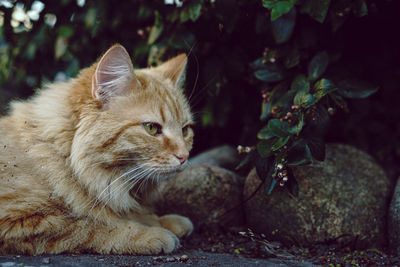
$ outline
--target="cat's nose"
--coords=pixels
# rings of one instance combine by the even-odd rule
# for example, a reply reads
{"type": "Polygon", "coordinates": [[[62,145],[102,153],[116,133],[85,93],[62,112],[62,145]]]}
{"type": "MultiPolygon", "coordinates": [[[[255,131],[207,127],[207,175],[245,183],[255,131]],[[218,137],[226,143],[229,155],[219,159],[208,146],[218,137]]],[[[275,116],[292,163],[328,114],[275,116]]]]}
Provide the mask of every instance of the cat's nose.
{"type": "Polygon", "coordinates": [[[179,153],[175,154],[175,156],[179,161],[181,165],[185,163],[188,158],[189,154],[188,156],[188,153],[179,153]]]}

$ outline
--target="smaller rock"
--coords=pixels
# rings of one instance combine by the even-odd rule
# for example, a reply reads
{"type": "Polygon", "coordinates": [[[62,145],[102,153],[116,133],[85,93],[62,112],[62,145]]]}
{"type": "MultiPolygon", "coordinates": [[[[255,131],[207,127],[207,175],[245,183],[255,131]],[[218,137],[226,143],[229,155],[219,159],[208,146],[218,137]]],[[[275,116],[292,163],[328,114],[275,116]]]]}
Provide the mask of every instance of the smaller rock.
{"type": "Polygon", "coordinates": [[[174,262],[175,260],[175,258],[173,257],[169,257],[165,260],[168,262],[174,262]]]}
{"type": "Polygon", "coordinates": [[[46,257],[42,259],[42,263],[45,264],[50,264],[50,258],[48,257],[46,257]]]}
{"type": "Polygon", "coordinates": [[[388,224],[389,242],[390,248],[394,253],[399,254],[400,254],[400,178],[399,178],[393,195],[392,198],[389,210],[388,219],[388,224]]]}
{"type": "Polygon", "coordinates": [[[181,261],[185,262],[189,260],[189,256],[185,254],[181,256],[180,259],[181,261]]]}
{"type": "Polygon", "coordinates": [[[242,207],[240,206],[242,198],[242,179],[236,174],[228,170],[214,166],[200,165],[195,165],[187,168],[175,177],[160,184],[160,199],[155,202],[159,215],[174,213],[189,217],[195,225],[222,225],[226,226],[239,225],[243,222],[244,215],[242,207]]]}
{"type": "Polygon", "coordinates": [[[236,166],[240,163],[241,159],[236,150],[233,146],[226,145],[222,145],[224,146],[217,147],[204,152],[190,159],[189,162],[193,165],[205,165],[222,167],[230,170],[234,170],[236,166]]]}

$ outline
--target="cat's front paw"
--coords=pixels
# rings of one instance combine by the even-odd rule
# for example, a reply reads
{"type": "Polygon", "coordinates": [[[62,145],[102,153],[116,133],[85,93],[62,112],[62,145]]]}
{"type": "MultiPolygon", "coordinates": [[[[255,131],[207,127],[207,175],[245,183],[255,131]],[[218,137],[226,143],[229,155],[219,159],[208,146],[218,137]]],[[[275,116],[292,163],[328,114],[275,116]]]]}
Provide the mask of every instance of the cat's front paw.
{"type": "Polygon", "coordinates": [[[150,254],[169,253],[180,247],[180,242],[177,236],[172,232],[160,227],[150,227],[146,233],[141,239],[136,242],[137,247],[136,249],[136,253],[145,254],[150,254]]]}
{"type": "Polygon", "coordinates": [[[160,217],[160,223],[162,227],[167,229],[174,233],[176,236],[180,237],[187,236],[191,234],[193,230],[193,225],[191,221],[186,217],[178,215],[172,214],[171,214],[160,217]]]}

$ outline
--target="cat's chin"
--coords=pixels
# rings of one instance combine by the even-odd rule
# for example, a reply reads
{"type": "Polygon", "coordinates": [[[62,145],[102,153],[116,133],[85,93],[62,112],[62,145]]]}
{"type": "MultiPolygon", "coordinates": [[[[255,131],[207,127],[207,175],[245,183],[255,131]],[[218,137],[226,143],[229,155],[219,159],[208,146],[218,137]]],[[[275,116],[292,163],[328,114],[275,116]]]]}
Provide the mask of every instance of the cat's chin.
{"type": "Polygon", "coordinates": [[[173,168],[169,168],[160,170],[160,176],[161,176],[163,180],[168,180],[166,179],[174,178],[178,173],[182,172],[185,168],[184,166],[178,166],[180,167],[173,168]]]}

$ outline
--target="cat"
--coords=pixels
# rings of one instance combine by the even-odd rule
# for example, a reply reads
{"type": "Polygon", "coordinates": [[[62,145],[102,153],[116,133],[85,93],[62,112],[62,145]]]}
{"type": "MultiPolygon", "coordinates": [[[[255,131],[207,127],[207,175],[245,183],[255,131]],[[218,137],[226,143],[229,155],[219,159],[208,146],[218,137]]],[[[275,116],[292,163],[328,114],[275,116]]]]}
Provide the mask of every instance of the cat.
{"type": "Polygon", "coordinates": [[[116,44],[106,51],[99,61],[81,71],[77,77],[68,81],[51,84],[29,100],[12,102],[8,115],[0,119],[0,254],[25,254],[32,255],[43,254],[91,252],[105,254],[147,254],[170,253],[180,246],[179,238],[190,234],[194,228],[189,218],[173,214],[159,217],[151,210],[151,196],[159,181],[172,177],[186,166],[194,135],[192,128],[193,120],[189,105],[182,88],[184,81],[187,58],[184,53],[156,67],[134,70],[129,54],[123,46],[116,44]]]}

